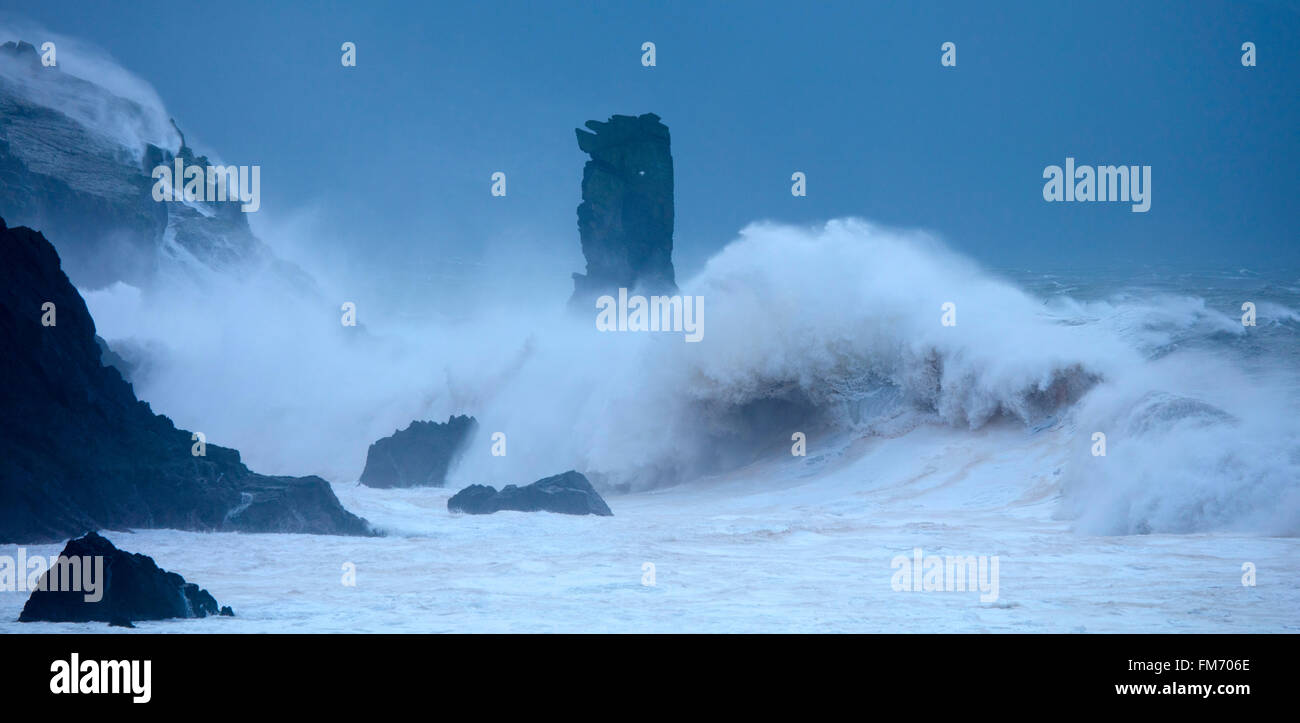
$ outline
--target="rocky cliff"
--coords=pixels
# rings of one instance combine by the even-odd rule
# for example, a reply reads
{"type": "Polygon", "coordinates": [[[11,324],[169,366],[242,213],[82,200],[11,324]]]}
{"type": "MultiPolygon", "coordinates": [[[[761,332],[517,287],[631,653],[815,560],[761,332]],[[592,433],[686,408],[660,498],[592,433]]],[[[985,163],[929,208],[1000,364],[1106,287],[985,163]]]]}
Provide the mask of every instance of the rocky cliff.
{"type": "Polygon", "coordinates": [[[119,280],[143,288],[161,271],[185,274],[192,279],[213,271],[237,274],[268,266],[304,288],[311,280],[297,268],[278,260],[252,232],[238,202],[158,202],[152,198],[152,168],[180,156],[187,165],[208,166],[208,158],[196,155],[161,108],[146,107],[98,85],[64,72],[61,67],[43,67],[36,49],[27,42],[0,44],[0,212],[11,225],[38,228],[58,242],[66,272],[80,288],[100,288],[119,280]]]}
{"type": "Polygon", "coordinates": [[[327,482],[319,477],[267,477],[247,470],[237,451],[207,443],[204,456],[194,456],[192,436],[136,398],[117,370],[102,364],[93,321],[84,302],[62,270],[58,253],[41,234],[27,228],[8,228],[0,218],[0,403],[0,543],[30,543],[63,539],[86,530],[159,527],[183,529],[371,535],[369,523],[343,509],[327,482]],[[53,303],[53,318],[47,317],[45,303],[53,303]]]}

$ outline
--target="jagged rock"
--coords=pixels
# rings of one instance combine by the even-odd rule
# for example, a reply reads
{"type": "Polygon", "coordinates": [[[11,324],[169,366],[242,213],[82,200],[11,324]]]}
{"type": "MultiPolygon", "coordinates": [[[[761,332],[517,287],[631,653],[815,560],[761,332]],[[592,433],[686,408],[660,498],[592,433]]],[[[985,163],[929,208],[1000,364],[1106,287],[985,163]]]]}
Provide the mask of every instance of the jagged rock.
{"type": "Polygon", "coordinates": [[[117,549],[111,542],[93,531],[80,538],[68,541],[60,557],[80,558],[79,565],[98,565],[94,558],[102,558],[102,578],[97,582],[100,599],[87,602],[85,590],[56,590],[49,571],[41,578],[43,588],[32,592],[19,617],[19,622],[106,622],[113,626],[134,627],[133,621],[175,618],[198,618],[226,613],[230,607],[220,608],[212,595],[194,583],[188,583],[181,575],[163,570],[150,557],[117,549]]]}
{"type": "Polygon", "coordinates": [[[36,49],[26,41],[0,44],[0,212],[12,225],[38,228],[58,240],[66,271],[80,288],[100,288],[119,280],[143,288],[164,268],[198,278],[194,272],[205,268],[240,276],[268,267],[298,288],[309,288],[313,282],[301,270],[279,259],[253,234],[238,201],[177,203],[159,202],[152,198],[152,168],[180,156],[187,165],[208,165],[208,158],[195,154],[161,108],[146,107],[107,88],[69,74],[59,66],[43,67],[36,49]]]}
{"type": "Polygon", "coordinates": [[[117,370],[102,364],[93,321],[83,300],[61,269],[59,255],[40,233],[27,228],[8,228],[0,218],[0,345],[0,542],[27,543],[65,539],[85,529],[163,528],[362,535],[373,534],[368,523],[343,509],[327,483],[319,478],[266,477],[247,470],[236,450],[207,443],[205,456],[192,455],[192,436],[139,400],[117,370]],[[43,303],[55,303],[55,326],[42,326],[43,303]]]}
{"type": "Polygon", "coordinates": [[[319,476],[295,477],[253,475],[242,483],[240,503],[226,514],[220,526],[220,530],[247,532],[268,532],[318,534],[337,534],[363,536],[372,535],[370,525],[363,519],[349,513],[342,507],[328,482],[319,476]]]}
{"type": "Polygon", "coordinates": [[[605,294],[616,295],[619,288],[636,289],[650,293],[675,294],[676,288],[672,258],[674,218],[673,166],[669,130],[653,112],[637,116],[613,115],[608,122],[589,121],[585,124],[592,132],[575,129],[580,149],[592,157],[585,165],[582,186],[582,201],[577,210],[582,249],[586,260],[586,274],[573,274],[575,289],[570,304],[574,309],[593,310],[596,298],[605,294]]]}
{"type": "Polygon", "coordinates": [[[408,427],[373,443],[369,448],[365,467],[360,479],[363,485],[379,488],[401,488],[425,486],[444,486],[449,469],[463,451],[477,428],[477,420],[468,416],[451,416],[445,424],[428,421],[413,421],[408,427]]]}
{"type": "Polygon", "coordinates": [[[126,381],[130,382],[136,370],[136,366],[114,351],[102,337],[96,335],[95,338],[96,343],[100,350],[100,361],[105,366],[111,367],[118,371],[126,381]]]}
{"type": "Polygon", "coordinates": [[[579,515],[592,514],[602,516],[613,516],[612,512],[584,475],[573,470],[543,479],[526,486],[507,485],[499,492],[489,485],[470,485],[449,499],[447,504],[449,511],[473,514],[489,514],[504,510],[529,512],[542,511],[579,515]]]}

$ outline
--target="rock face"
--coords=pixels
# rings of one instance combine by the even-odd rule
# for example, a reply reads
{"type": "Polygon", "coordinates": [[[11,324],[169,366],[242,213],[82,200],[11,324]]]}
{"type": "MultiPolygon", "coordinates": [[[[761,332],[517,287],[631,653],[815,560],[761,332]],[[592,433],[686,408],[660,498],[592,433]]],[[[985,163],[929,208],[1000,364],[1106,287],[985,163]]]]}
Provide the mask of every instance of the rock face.
{"type": "Polygon", "coordinates": [[[406,430],[395,431],[393,435],[376,441],[369,448],[365,468],[359,481],[364,485],[379,488],[401,488],[427,486],[443,487],[450,467],[463,452],[478,426],[476,419],[466,416],[452,416],[443,424],[427,421],[413,421],[406,430]]]}
{"type": "Polygon", "coordinates": [[[582,186],[582,201],[577,210],[582,249],[586,260],[586,274],[574,274],[575,291],[569,305],[577,310],[591,310],[600,294],[617,295],[618,288],[637,289],[649,293],[677,293],[672,259],[674,219],[674,182],[669,130],[654,113],[637,116],[613,115],[608,122],[589,121],[585,124],[592,132],[576,129],[578,147],[592,157],[585,165],[582,186]]]}
{"type": "Polygon", "coordinates": [[[571,470],[562,474],[546,478],[523,487],[508,485],[498,492],[493,487],[484,485],[471,485],[450,498],[447,503],[449,511],[473,514],[490,514],[498,511],[507,510],[530,512],[535,511],[546,511],[566,514],[612,516],[612,512],[584,475],[571,470]]]}
{"type": "Polygon", "coordinates": [[[192,455],[193,436],[139,401],[117,370],[102,364],[93,321],[83,301],[61,269],[59,255],[40,233],[24,228],[8,228],[0,218],[0,393],[0,543],[33,543],[65,539],[87,529],[161,528],[360,535],[374,534],[366,521],[344,510],[327,482],[319,477],[266,477],[247,470],[236,450],[207,443],[205,456],[192,455]],[[45,303],[54,303],[54,326],[42,325],[45,303]]]}
{"type": "Polygon", "coordinates": [[[130,627],[133,621],[175,618],[200,618],[212,615],[234,615],[229,607],[221,608],[211,594],[175,573],[161,570],[150,557],[117,549],[111,542],[94,532],[89,532],[84,537],[68,541],[60,557],[77,558],[79,567],[98,566],[97,558],[102,559],[102,577],[94,581],[99,599],[87,602],[86,585],[75,591],[51,589],[61,587],[51,582],[52,571],[41,577],[43,589],[33,591],[19,617],[20,622],[46,621],[51,622],[106,622],[113,626],[130,627]]]}
{"type": "Polygon", "coordinates": [[[259,268],[269,267],[302,288],[312,283],[303,272],[276,258],[254,234],[238,201],[175,203],[153,201],[153,168],[180,156],[187,165],[208,166],[208,159],[194,153],[164,111],[118,95],[108,89],[64,72],[59,66],[43,67],[36,49],[28,42],[10,42],[0,45],[0,213],[12,224],[39,228],[58,241],[66,271],[80,288],[99,288],[120,280],[144,288],[158,272],[171,269],[193,279],[210,270],[242,275],[259,268]]]}

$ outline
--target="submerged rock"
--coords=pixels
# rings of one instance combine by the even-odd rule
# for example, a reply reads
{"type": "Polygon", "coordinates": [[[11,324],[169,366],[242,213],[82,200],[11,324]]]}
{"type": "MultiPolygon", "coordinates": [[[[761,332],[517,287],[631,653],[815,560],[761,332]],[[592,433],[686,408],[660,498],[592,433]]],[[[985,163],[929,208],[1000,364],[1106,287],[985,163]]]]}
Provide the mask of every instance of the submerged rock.
{"type": "Polygon", "coordinates": [[[32,592],[19,617],[19,622],[105,622],[118,627],[134,627],[133,621],[178,618],[200,618],[212,615],[234,615],[229,606],[220,608],[211,594],[177,574],[159,568],[151,557],[118,549],[111,542],[93,531],[80,538],[69,541],[60,556],[75,561],[78,567],[93,566],[98,576],[92,600],[88,600],[87,584],[76,585],[76,590],[50,588],[63,587],[49,570],[41,579],[42,588],[32,592]]]}
{"type": "Polygon", "coordinates": [[[619,288],[636,289],[649,293],[675,294],[677,289],[672,261],[674,218],[674,173],[669,130],[653,112],[637,116],[613,115],[608,122],[588,121],[585,125],[591,132],[575,129],[580,149],[592,157],[585,165],[582,186],[582,201],[577,210],[582,249],[586,262],[586,274],[573,274],[575,289],[570,304],[575,310],[594,310],[597,297],[607,294],[616,295],[619,288]]]}
{"type": "Polygon", "coordinates": [[[104,364],[93,321],[83,300],[62,270],[57,252],[41,233],[25,228],[8,228],[0,218],[0,353],[0,488],[0,543],[28,543],[62,540],[88,529],[165,528],[206,531],[228,529],[249,532],[290,532],[359,535],[372,534],[368,522],[344,510],[326,481],[316,477],[270,477],[256,474],[243,465],[238,451],[210,443],[196,456],[194,436],[136,398],[132,388],[116,369],[104,364]]]}
{"type": "Polygon", "coordinates": [[[447,506],[450,511],[472,514],[488,514],[505,510],[529,512],[544,511],[577,515],[613,516],[612,512],[584,475],[573,470],[543,479],[523,487],[508,485],[499,491],[488,485],[472,485],[462,490],[448,500],[447,506]]]}
{"type": "Polygon", "coordinates": [[[451,466],[463,452],[477,428],[476,419],[468,416],[451,416],[445,424],[428,421],[413,421],[406,430],[395,431],[393,435],[376,441],[369,448],[365,467],[360,479],[362,485],[379,488],[401,488],[427,486],[442,487],[451,466]]]}

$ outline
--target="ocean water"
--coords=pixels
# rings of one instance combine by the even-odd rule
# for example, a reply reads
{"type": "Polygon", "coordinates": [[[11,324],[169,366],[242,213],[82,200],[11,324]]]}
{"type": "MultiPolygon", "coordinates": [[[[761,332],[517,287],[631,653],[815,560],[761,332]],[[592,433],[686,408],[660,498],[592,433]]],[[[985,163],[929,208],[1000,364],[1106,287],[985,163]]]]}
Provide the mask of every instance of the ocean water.
{"type": "MultiPolygon", "coordinates": [[[[374,432],[454,411],[475,413],[484,431],[507,430],[511,452],[499,459],[478,439],[444,489],[375,490],[348,483],[334,485],[343,504],[387,533],[383,538],[197,533],[162,530],[106,533],[111,540],[206,588],[238,617],[138,624],[145,632],[1295,632],[1300,623],[1300,273],[1276,269],[1132,270],[1106,273],[984,269],[924,238],[845,219],[814,229],[753,225],[682,287],[707,299],[705,340],[691,345],[669,335],[601,335],[571,320],[505,314],[467,334],[445,327],[427,349],[412,341],[429,337],[376,324],[365,348],[332,355],[292,337],[322,365],[294,376],[335,378],[341,369],[369,382],[315,397],[241,353],[235,332],[222,334],[221,372],[187,384],[213,349],[159,354],[137,392],[183,424],[221,406],[212,438],[231,440],[254,470],[303,473],[336,457],[343,472],[330,479],[354,479],[374,432]],[[569,468],[584,470],[604,490],[614,518],[514,513],[460,517],[446,511],[446,498],[469,482],[523,483],[569,468]],[[896,573],[920,549],[922,556],[997,558],[996,595],[970,590],[913,590],[896,573]],[[350,412],[399,397],[378,416],[350,412]],[[943,304],[955,304],[956,326],[941,324],[943,304]],[[1256,326],[1242,325],[1245,302],[1256,305],[1256,326]],[[806,455],[791,453],[795,432],[806,437],[806,455]],[[346,563],[356,565],[355,587],[343,584],[346,563]]],[[[116,336],[158,346],[156,316],[138,316],[109,295],[90,296],[91,310],[116,336]]],[[[0,593],[0,631],[109,630],[103,625],[17,624],[23,593],[0,593]]],[[[280,365],[293,349],[266,345],[259,358],[280,365]]],[[[60,545],[29,546],[29,554],[57,554],[60,545]]]]}
{"type": "MultiPolygon", "coordinates": [[[[680,488],[608,497],[614,518],[506,512],[488,516],[454,516],[445,510],[448,489],[374,490],[354,486],[338,489],[344,504],[394,532],[379,539],[289,535],[208,534],[160,530],[107,534],[120,547],[152,555],[163,568],[180,572],[234,608],[238,617],[139,623],[136,632],[1094,632],[1300,632],[1300,540],[1225,532],[1100,536],[1079,533],[1054,516],[1061,500],[1059,467],[1067,461],[1069,440],[1059,429],[1032,433],[1008,427],[963,434],[931,428],[912,432],[905,441],[882,439],[851,441],[833,453],[756,466],[680,488]],[[985,603],[972,591],[894,591],[891,560],[920,546],[926,555],[996,555],[999,559],[998,598],[985,603]],[[1243,562],[1255,564],[1258,578],[1253,588],[1241,584],[1243,562]],[[342,585],[344,562],[356,564],[356,587],[342,585]],[[643,584],[646,562],[655,564],[654,586],[643,584]]],[[[122,632],[101,624],[15,623],[24,595],[0,592],[0,628],[5,632],[122,632]]],[[[57,554],[59,545],[29,547],[30,554],[57,554]]]]}

